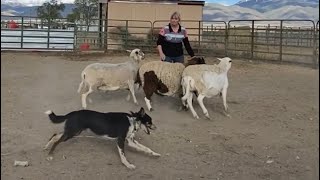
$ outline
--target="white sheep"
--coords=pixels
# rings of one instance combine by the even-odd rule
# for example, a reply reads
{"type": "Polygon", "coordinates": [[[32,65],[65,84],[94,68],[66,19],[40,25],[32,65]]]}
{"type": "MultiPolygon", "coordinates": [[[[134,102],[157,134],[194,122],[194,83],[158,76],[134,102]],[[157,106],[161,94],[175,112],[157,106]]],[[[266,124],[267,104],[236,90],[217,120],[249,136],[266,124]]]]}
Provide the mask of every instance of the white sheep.
{"type": "Polygon", "coordinates": [[[223,104],[226,112],[226,114],[228,110],[228,106],[226,100],[228,84],[228,80],[227,73],[231,67],[232,61],[229,57],[221,58],[217,59],[221,61],[216,65],[200,65],[188,66],[184,71],[182,75],[182,79],[181,83],[184,95],[181,99],[183,104],[187,107],[189,107],[194,117],[195,118],[199,119],[199,117],[195,111],[192,105],[193,92],[196,92],[198,95],[197,100],[204,113],[206,117],[210,119],[209,113],[203,103],[204,97],[211,98],[209,97],[215,96],[221,93],[222,94],[223,104]],[[186,100],[188,105],[186,105],[186,100]]]}
{"type": "Polygon", "coordinates": [[[144,59],[144,53],[139,49],[135,49],[131,51],[127,50],[130,54],[130,60],[124,63],[115,64],[105,63],[94,63],[89,65],[82,71],[81,75],[82,81],[79,86],[78,93],[82,94],[82,106],[85,110],[87,106],[86,101],[87,96],[95,90],[109,91],[113,91],[121,89],[129,89],[130,91],[127,97],[128,102],[130,99],[130,92],[132,96],[134,103],[138,104],[135,96],[134,89],[134,84],[136,80],[138,70],[141,64],[141,60],[144,59]]]}
{"type": "Polygon", "coordinates": [[[205,60],[201,57],[194,57],[190,59],[184,64],[180,63],[173,63],[158,61],[147,62],[140,67],[138,75],[139,77],[138,82],[143,88],[145,95],[145,101],[149,111],[153,111],[151,104],[151,96],[156,93],[167,96],[171,96],[182,95],[181,86],[181,81],[182,73],[186,66],[190,65],[199,64],[204,64],[205,60]]]}

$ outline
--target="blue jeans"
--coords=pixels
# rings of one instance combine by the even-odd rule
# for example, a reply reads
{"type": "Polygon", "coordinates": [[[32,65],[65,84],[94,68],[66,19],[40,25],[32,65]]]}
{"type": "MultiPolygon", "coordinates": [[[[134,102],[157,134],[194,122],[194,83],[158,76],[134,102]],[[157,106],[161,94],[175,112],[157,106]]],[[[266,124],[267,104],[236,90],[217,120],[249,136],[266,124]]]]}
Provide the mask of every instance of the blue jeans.
{"type": "Polygon", "coordinates": [[[184,56],[182,55],[183,56],[174,57],[170,57],[166,56],[164,61],[174,63],[184,63],[184,56]]]}

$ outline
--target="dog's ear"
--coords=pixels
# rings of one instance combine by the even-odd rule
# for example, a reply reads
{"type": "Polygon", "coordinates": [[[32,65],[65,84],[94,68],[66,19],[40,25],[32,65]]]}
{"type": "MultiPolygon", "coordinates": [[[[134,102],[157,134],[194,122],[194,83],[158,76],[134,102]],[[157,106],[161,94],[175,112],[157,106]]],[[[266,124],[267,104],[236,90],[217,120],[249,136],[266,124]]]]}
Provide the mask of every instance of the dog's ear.
{"type": "Polygon", "coordinates": [[[141,107],[140,111],[138,113],[142,116],[146,115],[145,114],[145,111],[143,107],[141,107]]]}
{"type": "Polygon", "coordinates": [[[132,116],[135,116],[135,113],[131,111],[130,112],[132,116]]]}

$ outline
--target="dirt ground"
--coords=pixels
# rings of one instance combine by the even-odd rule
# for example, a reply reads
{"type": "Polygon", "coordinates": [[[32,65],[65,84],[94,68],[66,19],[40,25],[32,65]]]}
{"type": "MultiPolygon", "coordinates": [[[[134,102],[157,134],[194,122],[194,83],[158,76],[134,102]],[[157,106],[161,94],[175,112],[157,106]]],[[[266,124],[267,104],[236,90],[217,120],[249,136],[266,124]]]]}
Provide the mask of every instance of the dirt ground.
{"type": "MultiPolygon", "coordinates": [[[[281,65],[259,62],[250,62],[235,59],[229,73],[229,88],[227,97],[231,118],[224,116],[222,101],[219,97],[204,100],[213,120],[206,120],[196,102],[194,106],[201,119],[197,120],[193,119],[190,111],[177,112],[180,99],[169,97],[153,96],[155,111],[149,113],[158,129],[148,136],[142,131],[137,133],[138,141],[163,155],[159,158],[153,158],[127,148],[126,152],[127,160],[137,166],[135,170],[129,170],[121,164],[115,142],[96,138],[79,137],[60,144],[55,151],[53,161],[46,161],[47,151],[41,150],[51,135],[62,131],[63,124],[52,124],[44,113],[48,109],[52,110],[57,114],[65,114],[71,111],[81,109],[81,100],[77,91],[80,80],[80,73],[86,65],[97,61],[115,63],[127,61],[127,55],[94,56],[90,55],[73,57],[64,55],[46,55],[42,53],[7,53],[1,52],[1,178],[8,180],[24,179],[29,180],[125,180],[129,179],[136,180],[150,179],[159,180],[187,180],[191,179],[230,180],[314,180],[319,178],[319,70],[297,65],[281,65]],[[30,167],[13,167],[14,160],[29,161],[30,167]]],[[[127,92],[118,91],[109,93],[94,93],[90,95],[93,102],[88,104],[89,109],[101,111],[137,111],[141,107],[125,100],[127,92]]],[[[142,107],[146,107],[141,89],[137,94],[137,99],[142,107]]],[[[157,60],[155,56],[147,55],[146,61],[157,60]]],[[[206,57],[206,62],[213,63],[215,58],[206,57]]],[[[88,131],[81,135],[93,135],[88,131]]]]}

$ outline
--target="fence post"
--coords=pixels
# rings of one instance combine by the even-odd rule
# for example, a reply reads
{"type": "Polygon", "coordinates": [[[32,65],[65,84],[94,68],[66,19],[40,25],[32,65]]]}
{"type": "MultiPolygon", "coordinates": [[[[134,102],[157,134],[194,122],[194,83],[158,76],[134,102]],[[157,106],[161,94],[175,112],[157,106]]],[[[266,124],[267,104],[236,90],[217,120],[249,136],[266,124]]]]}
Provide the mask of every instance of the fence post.
{"type": "Polygon", "coordinates": [[[282,53],[283,49],[282,51],[283,41],[283,20],[280,20],[280,49],[279,47],[280,51],[279,58],[280,62],[282,62],[282,53]]]}
{"type": "Polygon", "coordinates": [[[253,59],[254,55],[254,29],[255,31],[254,26],[255,25],[254,20],[252,20],[252,24],[251,39],[251,59],[253,59]]]}
{"type": "Polygon", "coordinates": [[[99,3],[98,6],[98,10],[99,8],[98,12],[99,16],[98,14],[99,20],[99,48],[101,51],[102,47],[102,28],[103,24],[102,17],[103,7],[102,3],[99,3]]]}
{"type": "Polygon", "coordinates": [[[24,31],[23,33],[24,29],[24,17],[21,17],[21,50],[23,47],[23,41],[24,31]]]}
{"type": "Polygon", "coordinates": [[[107,17],[103,17],[105,18],[104,21],[104,37],[103,35],[104,39],[104,48],[105,48],[104,52],[107,52],[108,50],[108,22],[107,17]]]}
{"type": "Polygon", "coordinates": [[[201,21],[199,21],[198,28],[198,54],[200,54],[200,48],[201,44],[200,40],[201,36],[201,21]]]}
{"type": "Polygon", "coordinates": [[[76,47],[77,45],[77,25],[78,24],[74,23],[74,35],[73,48],[74,53],[77,49],[76,47]]]}
{"type": "Polygon", "coordinates": [[[228,28],[226,21],[225,23],[225,56],[228,56],[228,50],[227,52],[228,46],[228,32],[229,26],[228,28]]]}
{"type": "Polygon", "coordinates": [[[317,50],[317,36],[316,38],[318,31],[318,22],[316,26],[314,24],[314,28],[313,28],[314,30],[312,31],[313,35],[313,57],[314,67],[315,69],[319,68],[317,66],[317,57],[318,59],[317,50]]]}
{"type": "Polygon", "coordinates": [[[47,36],[47,49],[49,49],[50,45],[49,47],[50,43],[50,31],[51,21],[49,18],[48,23],[47,36]]]}
{"type": "Polygon", "coordinates": [[[125,38],[125,49],[128,49],[128,20],[126,20],[126,25],[125,38]]]}

